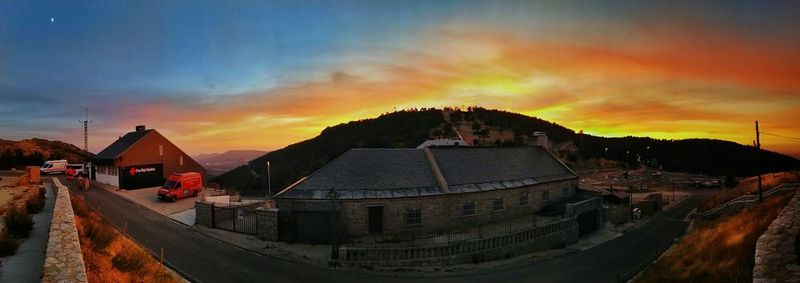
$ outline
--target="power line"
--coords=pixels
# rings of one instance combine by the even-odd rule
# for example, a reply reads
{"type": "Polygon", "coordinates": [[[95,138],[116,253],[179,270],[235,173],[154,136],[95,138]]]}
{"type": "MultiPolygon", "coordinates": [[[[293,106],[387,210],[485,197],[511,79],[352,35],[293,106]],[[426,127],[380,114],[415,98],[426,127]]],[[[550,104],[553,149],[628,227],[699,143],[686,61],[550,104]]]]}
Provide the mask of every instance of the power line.
{"type": "Polygon", "coordinates": [[[764,132],[762,132],[760,133],[764,135],[768,135],[772,136],[785,138],[792,139],[800,140],[800,137],[794,137],[781,135],[764,132]]]}

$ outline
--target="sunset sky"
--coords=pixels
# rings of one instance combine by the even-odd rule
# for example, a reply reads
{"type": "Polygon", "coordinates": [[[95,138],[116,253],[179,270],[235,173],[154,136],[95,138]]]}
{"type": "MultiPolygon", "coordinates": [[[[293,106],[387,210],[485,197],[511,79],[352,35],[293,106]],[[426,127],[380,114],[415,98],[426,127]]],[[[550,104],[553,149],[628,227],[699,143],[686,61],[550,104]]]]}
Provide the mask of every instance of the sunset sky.
{"type": "MultiPolygon", "coordinates": [[[[659,138],[719,138],[749,145],[754,138],[753,120],[759,120],[764,133],[800,138],[800,1],[274,1],[5,1],[0,1],[0,138],[16,140],[33,137],[61,140],[82,146],[83,108],[90,108],[90,151],[97,152],[140,123],[157,129],[190,154],[240,149],[272,150],[312,137],[328,126],[404,108],[474,105],[518,112],[556,122],[572,129],[603,136],[649,136],[659,138]]],[[[764,135],[761,140],[765,148],[800,157],[800,139],[764,135]]]]}

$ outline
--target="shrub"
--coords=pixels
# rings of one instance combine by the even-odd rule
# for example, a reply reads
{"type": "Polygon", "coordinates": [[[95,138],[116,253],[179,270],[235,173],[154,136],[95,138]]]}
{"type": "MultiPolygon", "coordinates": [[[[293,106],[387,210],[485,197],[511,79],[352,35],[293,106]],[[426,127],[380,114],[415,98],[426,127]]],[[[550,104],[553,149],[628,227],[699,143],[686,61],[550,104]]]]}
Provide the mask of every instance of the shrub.
{"type": "Polygon", "coordinates": [[[126,249],[116,255],[112,259],[112,263],[113,267],[119,270],[124,272],[137,271],[141,269],[147,261],[149,259],[149,255],[142,251],[138,249],[126,249]]]}
{"type": "Polygon", "coordinates": [[[84,198],[82,197],[73,197],[71,201],[74,213],[78,216],[81,217],[85,217],[89,215],[90,209],[86,203],[84,198]]]}
{"type": "Polygon", "coordinates": [[[84,223],[84,232],[85,236],[91,240],[93,250],[103,250],[116,238],[117,234],[114,228],[109,225],[104,225],[104,223],[95,222],[95,221],[87,219],[84,223]]]}
{"type": "Polygon", "coordinates": [[[35,214],[39,212],[44,207],[45,203],[45,198],[44,189],[40,187],[39,188],[35,193],[35,195],[33,198],[29,198],[26,203],[26,209],[28,214],[35,214]]]}
{"type": "Polygon", "coordinates": [[[29,236],[31,231],[33,227],[33,221],[30,215],[25,211],[21,209],[16,207],[12,207],[8,212],[5,217],[5,225],[8,232],[12,235],[18,238],[24,238],[29,236]]]}
{"type": "Polygon", "coordinates": [[[18,247],[18,244],[15,238],[10,236],[4,231],[0,233],[0,257],[16,254],[15,253],[18,247]]]}

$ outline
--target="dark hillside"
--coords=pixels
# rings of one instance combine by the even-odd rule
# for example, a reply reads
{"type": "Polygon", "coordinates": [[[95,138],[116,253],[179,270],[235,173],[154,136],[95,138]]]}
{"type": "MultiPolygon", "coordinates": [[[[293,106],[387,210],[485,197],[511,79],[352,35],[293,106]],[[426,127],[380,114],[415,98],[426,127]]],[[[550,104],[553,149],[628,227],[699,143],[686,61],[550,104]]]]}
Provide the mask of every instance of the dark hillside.
{"type": "Polygon", "coordinates": [[[0,170],[14,168],[21,169],[27,166],[38,166],[43,164],[47,160],[67,159],[69,163],[82,163],[87,161],[93,154],[85,151],[73,145],[59,141],[52,141],[34,138],[17,141],[4,140],[0,139],[0,170]]]}
{"type": "Polygon", "coordinates": [[[427,139],[430,135],[431,129],[444,123],[442,111],[434,109],[424,109],[396,112],[382,115],[377,118],[355,121],[326,128],[317,137],[288,146],[282,149],[271,152],[231,171],[230,171],[211,180],[248,195],[264,195],[266,186],[266,162],[270,160],[271,168],[271,181],[274,194],[304,176],[308,175],[350,148],[365,147],[415,147],[427,139]]]}
{"type": "MultiPolygon", "coordinates": [[[[551,142],[556,145],[571,145],[556,147],[554,154],[569,162],[581,159],[602,158],[616,161],[628,167],[637,167],[645,164],[666,170],[722,176],[755,176],[755,152],[752,147],[727,141],[708,139],[667,140],[642,137],[627,137],[615,138],[599,137],[580,133],[548,121],[511,112],[470,107],[466,111],[448,108],[444,110],[430,109],[403,111],[386,114],[376,118],[351,122],[327,128],[318,136],[269,153],[212,180],[226,187],[248,194],[264,195],[266,186],[266,162],[271,161],[273,194],[312,172],[350,148],[365,147],[415,147],[431,136],[452,136],[452,125],[479,123],[497,129],[512,130],[513,140],[498,141],[497,145],[510,146],[523,144],[533,132],[546,132],[551,142]],[[449,122],[444,118],[449,112],[449,122]]],[[[773,172],[800,168],[800,160],[773,152],[763,151],[761,156],[763,172],[773,172]]]]}

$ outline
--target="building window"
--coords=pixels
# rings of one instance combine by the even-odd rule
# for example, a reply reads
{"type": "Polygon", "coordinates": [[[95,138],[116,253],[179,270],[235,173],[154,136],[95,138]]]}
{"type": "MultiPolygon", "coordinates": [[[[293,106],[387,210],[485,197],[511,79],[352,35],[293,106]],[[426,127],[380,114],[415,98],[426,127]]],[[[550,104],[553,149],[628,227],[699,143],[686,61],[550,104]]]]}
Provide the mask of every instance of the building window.
{"type": "Polygon", "coordinates": [[[476,209],[475,202],[466,202],[462,204],[462,215],[464,216],[475,215],[476,213],[476,209]]]}
{"type": "Polygon", "coordinates": [[[406,225],[421,225],[422,223],[421,219],[422,221],[421,209],[417,208],[413,209],[406,209],[405,212],[405,221],[406,225]]]}
{"type": "Polygon", "coordinates": [[[163,156],[164,152],[163,145],[159,145],[159,156],[163,156]]]}
{"type": "Polygon", "coordinates": [[[184,163],[182,154],[179,158],[179,164],[182,166],[184,163]]]}
{"type": "Polygon", "coordinates": [[[569,186],[562,188],[562,196],[564,196],[565,197],[570,195],[570,188],[569,186]]]}
{"type": "Polygon", "coordinates": [[[524,206],[528,205],[529,201],[529,197],[527,193],[524,193],[520,195],[519,200],[519,206],[524,206]]]}
{"type": "Polygon", "coordinates": [[[545,201],[549,201],[550,199],[550,194],[549,190],[546,190],[542,191],[542,200],[545,201]]]}
{"type": "Polygon", "coordinates": [[[106,171],[106,167],[104,166],[101,166],[97,167],[97,173],[100,174],[107,174],[106,171]]]}
{"type": "Polygon", "coordinates": [[[497,198],[492,200],[492,210],[495,211],[500,211],[504,209],[504,200],[501,198],[497,198]]]}
{"type": "Polygon", "coordinates": [[[118,175],[118,172],[116,167],[109,167],[109,175],[116,176],[118,175]]]}

